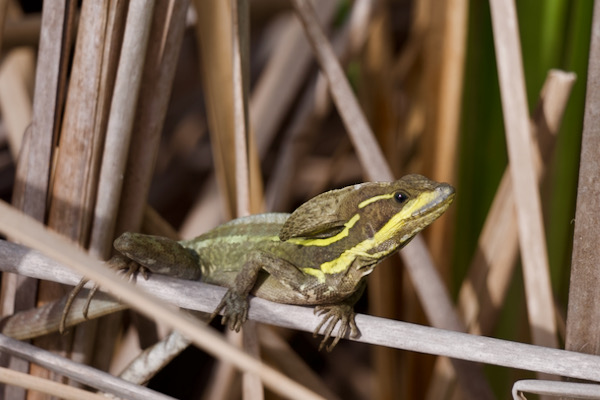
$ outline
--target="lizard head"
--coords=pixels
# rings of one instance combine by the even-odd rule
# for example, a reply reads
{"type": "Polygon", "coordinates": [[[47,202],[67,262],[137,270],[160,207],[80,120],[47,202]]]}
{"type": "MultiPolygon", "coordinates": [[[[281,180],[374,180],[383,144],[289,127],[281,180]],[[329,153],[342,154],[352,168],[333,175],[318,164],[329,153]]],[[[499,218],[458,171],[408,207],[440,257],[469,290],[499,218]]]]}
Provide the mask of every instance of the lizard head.
{"type": "Polygon", "coordinates": [[[448,184],[435,182],[423,176],[414,174],[404,177],[394,182],[365,184],[360,197],[365,198],[356,205],[361,220],[370,225],[373,239],[378,247],[386,247],[391,246],[395,248],[401,247],[408,243],[413,237],[444,213],[454,199],[454,188],[448,184]]]}
{"type": "Polygon", "coordinates": [[[448,208],[454,197],[454,188],[448,184],[435,182],[420,175],[408,175],[394,182],[369,182],[346,187],[321,194],[300,206],[286,221],[279,235],[282,241],[294,238],[308,238],[309,242],[303,239],[302,243],[327,245],[338,242],[342,245],[341,239],[350,237],[354,243],[369,239],[364,245],[374,250],[381,245],[387,248],[398,248],[407,243],[411,238],[441,215],[448,208]]]}

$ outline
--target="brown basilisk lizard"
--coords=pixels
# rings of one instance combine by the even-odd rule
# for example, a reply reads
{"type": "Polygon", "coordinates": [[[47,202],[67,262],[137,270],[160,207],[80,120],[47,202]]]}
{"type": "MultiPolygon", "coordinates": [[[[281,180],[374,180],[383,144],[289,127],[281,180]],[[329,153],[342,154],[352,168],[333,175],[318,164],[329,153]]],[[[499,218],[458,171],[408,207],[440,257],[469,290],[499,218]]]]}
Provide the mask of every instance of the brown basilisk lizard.
{"type": "MultiPolygon", "coordinates": [[[[350,328],[350,336],[355,337],[359,334],[354,319],[353,307],[365,288],[365,277],[372,272],[378,262],[405,246],[413,237],[436,219],[448,208],[454,197],[454,188],[448,184],[435,182],[419,175],[408,175],[395,182],[369,182],[323,193],[304,203],[291,214],[279,213],[259,214],[232,220],[194,239],[177,242],[166,238],[126,232],[115,240],[114,246],[126,259],[120,256],[112,263],[134,270],[140,267],[156,273],[223,286],[229,289],[210,318],[222,313],[222,323],[238,331],[247,319],[249,294],[280,303],[316,306],[314,311],[324,316],[315,331],[315,336],[325,326],[320,349],[327,343],[336,325],[340,323],[337,336],[328,347],[330,351],[350,328]]],[[[66,306],[63,320],[69,310],[66,306]]]]}

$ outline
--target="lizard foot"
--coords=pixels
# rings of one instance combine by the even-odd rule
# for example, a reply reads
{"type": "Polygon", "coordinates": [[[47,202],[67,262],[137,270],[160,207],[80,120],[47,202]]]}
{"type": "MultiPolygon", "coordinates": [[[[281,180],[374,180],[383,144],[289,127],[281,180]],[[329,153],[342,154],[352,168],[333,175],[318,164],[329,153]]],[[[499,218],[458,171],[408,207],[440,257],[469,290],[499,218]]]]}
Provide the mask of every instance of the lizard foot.
{"type": "Polygon", "coordinates": [[[337,305],[333,305],[319,306],[315,307],[314,312],[316,314],[323,317],[323,318],[313,333],[313,337],[317,336],[323,327],[325,327],[323,333],[324,337],[319,346],[319,351],[325,348],[330,352],[337,344],[342,337],[346,336],[349,327],[350,329],[350,337],[355,338],[359,336],[360,334],[355,322],[355,314],[352,306],[347,304],[341,304],[337,305]],[[338,322],[340,322],[340,326],[336,336],[330,344],[326,346],[327,342],[331,337],[333,331],[338,322]]]}
{"type": "Polygon", "coordinates": [[[210,317],[211,322],[219,313],[223,313],[222,319],[221,321],[223,325],[227,325],[230,329],[238,332],[248,317],[248,313],[249,305],[247,296],[241,295],[230,289],[225,295],[210,317]]]}

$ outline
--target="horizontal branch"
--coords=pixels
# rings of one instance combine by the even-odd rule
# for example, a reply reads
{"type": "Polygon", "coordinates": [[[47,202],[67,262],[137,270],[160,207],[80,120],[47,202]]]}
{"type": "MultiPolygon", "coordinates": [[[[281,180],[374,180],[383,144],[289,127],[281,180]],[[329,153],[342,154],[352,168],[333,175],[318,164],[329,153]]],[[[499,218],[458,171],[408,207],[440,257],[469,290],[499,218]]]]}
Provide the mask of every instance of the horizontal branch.
{"type": "MultiPolygon", "coordinates": [[[[445,356],[453,358],[588,380],[600,381],[600,356],[596,356],[479,336],[439,329],[366,315],[358,314],[355,319],[362,335],[356,341],[412,351],[445,356]]],[[[224,288],[193,281],[186,281],[154,274],[148,280],[138,279],[137,286],[163,300],[183,308],[207,312],[212,312],[225,293],[224,288]]],[[[52,280],[74,285],[80,279],[77,275],[61,265],[37,252],[13,243],[2,241],[0,245],[0,269],[40,279],[52,280]]],[[[280,304],[253,297],[250,302],[250,319],[269,324],[305,331],[312,332],[321,319],[313,314],[313,308],[280,304]]]]}

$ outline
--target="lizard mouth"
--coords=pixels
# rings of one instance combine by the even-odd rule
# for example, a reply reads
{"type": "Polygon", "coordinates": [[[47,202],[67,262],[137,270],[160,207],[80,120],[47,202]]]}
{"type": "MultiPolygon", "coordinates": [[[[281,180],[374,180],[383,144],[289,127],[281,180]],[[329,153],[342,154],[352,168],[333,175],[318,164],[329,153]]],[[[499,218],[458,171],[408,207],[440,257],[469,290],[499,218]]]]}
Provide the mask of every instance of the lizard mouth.
{"type": "Polygon", "coordinates": [[[455,195],[455,190],[450,184],[442,183],[431,192],[430,192],[428,201],[422,206],[413,211],[411,217],[415,218],[426,214],[439,215],[445,211],[453,200],[455,195]]]}

